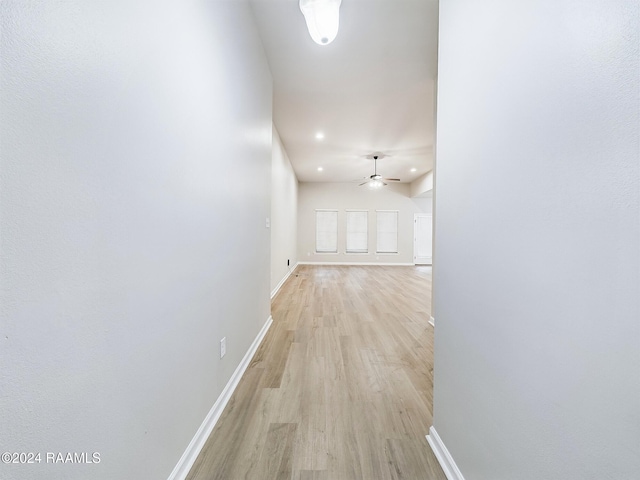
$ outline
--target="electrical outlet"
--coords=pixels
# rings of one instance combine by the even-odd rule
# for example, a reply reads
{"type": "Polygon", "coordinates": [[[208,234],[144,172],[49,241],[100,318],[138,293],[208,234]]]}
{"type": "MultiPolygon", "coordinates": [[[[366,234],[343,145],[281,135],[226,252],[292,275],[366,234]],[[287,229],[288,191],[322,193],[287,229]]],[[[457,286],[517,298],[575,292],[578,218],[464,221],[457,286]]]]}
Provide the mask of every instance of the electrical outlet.
{"type": "Polygon", "coordinates": [[[226,337],[225,337],[220,340],[220,358],[222,358],[225,356],[226,352],[226,337]]]}

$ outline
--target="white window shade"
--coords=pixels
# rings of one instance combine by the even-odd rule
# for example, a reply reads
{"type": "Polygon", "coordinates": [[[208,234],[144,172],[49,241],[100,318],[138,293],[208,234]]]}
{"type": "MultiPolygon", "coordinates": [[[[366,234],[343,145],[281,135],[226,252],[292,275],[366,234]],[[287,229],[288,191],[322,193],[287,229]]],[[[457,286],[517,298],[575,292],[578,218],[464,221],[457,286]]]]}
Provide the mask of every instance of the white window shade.
{"type": "Polygon", "coordinates": [[[377,253],[398,253],[398,211],[377,211],[377,253]]]}
{"type": "Polygon", "coordinates": [[[337,236],[338,214],[337,210],[316,210],[316,252],[321,253],[337,253],[337,236]]]}
{"type": "Polygon", "coordinates": [[[368,253],[368,211],[346,211],[346,253],[368,253]]]}

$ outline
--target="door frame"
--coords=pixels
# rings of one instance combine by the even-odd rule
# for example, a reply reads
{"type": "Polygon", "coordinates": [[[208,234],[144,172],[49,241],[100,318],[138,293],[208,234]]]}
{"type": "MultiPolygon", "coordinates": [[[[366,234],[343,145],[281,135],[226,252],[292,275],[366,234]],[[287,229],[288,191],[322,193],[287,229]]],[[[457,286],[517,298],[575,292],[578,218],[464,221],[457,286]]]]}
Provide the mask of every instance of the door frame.
{"type": "Polygon", "coordinates": [[[413,257],[414,265],[432,265],[433,257],[433,213],[414,213],[414,228],[413,257]],[[418,235],[417,226],[419,217],[428,217],[431,224],[431,235],[432,255],[418,258],[417,251],[417,239],[418,235]]]}

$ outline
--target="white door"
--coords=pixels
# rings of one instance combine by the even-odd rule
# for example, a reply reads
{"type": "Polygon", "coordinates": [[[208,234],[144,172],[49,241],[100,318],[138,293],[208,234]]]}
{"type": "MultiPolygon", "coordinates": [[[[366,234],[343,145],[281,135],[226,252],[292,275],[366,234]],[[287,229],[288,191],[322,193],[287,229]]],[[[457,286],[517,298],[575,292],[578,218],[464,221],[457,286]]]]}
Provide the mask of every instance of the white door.
{"type": "Polygon", "coordinates": [[[414,264],[419,265],[432,265],[432,215],[428,214],[414,214],[414,264]]]}

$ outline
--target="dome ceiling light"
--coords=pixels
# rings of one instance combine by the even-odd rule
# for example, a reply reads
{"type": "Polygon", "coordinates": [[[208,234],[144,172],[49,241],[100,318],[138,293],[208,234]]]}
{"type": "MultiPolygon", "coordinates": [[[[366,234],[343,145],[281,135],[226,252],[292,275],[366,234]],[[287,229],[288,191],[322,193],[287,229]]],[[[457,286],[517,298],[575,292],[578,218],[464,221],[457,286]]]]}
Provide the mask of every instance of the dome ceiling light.
{"type": "Polygon", "coordinates": [[[339,26],[339,8],[341,4],[341,0],[299,0],[300,9],[304,15],[308,30],[310,35],[315,42],[320,45],[326,45],[332,42],[337,35],[339,26]]]}

